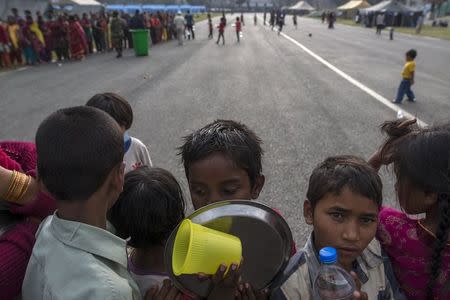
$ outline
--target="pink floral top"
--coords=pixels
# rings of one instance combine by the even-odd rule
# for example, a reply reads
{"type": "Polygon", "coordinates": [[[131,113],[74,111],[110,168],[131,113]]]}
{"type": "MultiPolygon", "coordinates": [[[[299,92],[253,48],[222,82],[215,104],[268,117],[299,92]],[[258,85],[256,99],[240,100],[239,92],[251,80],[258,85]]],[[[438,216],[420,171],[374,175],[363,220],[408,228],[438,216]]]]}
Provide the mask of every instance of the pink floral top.
{"type": "MultiPolygon", "coordinates": [[[[379,215],[379,224],[377,236],[386,252],[389,256],[396,276],[400,285],[408,299],[419,300],[426,299],[426,289],[429,279],[429,272],[435,239],[433,236],[419,225],[418,220],[411,219],[404,213],[395,209],[387,207],[383,207],[379,215]]],[[[449,285],[450,277],[450,244],[448,244],[442,254],[442,260],[440,274],[436,282],[434,291],[435,299],[450,299],[450,289],[449,285]]]]}

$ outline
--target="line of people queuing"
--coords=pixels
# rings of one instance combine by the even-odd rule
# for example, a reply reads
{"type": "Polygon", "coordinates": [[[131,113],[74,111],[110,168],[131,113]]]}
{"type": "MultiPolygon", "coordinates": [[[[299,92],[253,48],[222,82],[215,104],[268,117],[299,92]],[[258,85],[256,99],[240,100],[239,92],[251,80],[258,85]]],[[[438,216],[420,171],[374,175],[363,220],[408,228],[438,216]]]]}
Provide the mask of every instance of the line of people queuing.
{"type": "MultiPolygon", "coordinates": [[[[151,44],[157,44],[164,41],[176,39],[176,28],[173,14],[160,12],[152,13],[141,13],[137,10],[134,16],[124,13],[113,12],[103,13],[83,13],[82,16],[65,13],[57,15],[51,12],[47,12],[43,15],[38,11],[35,16],[29,11],[24,11],[24,16],[20,16],[18,10],[13,8],[6,21],[0,20],[0,68],[7,68],[24,65],[33,65],[55,61],[72,60],[81,60],[90,54],[110,51],[115,48],[118,53],[117,57],[121,56],[122,48],[133,48],[131,29],[149,29],[151,44]]],[[[193,24],[193,16],[188,13],[185,17],[191,21],[185,24],[194,39],[193,24]]]]}
{"type": "MultiPolygon", "coordinates": [[[[147,299],[170,300],[189,299],[170,282],[163,256],[165,244],[170,234],[185,217],[185,198],[176,178],[168,170],[153,167],[147,147],[138,139],[128,134],[133,122],[133,111],[127,100],[113,92],[94,95],[84,106],[60,109],[43,120],[37,130],[34,142],[0,141],[0,265],[0,298],[9,300],[20,296],[24,299],[147,299]]],[[[325,158],[311,172],[304,202],[289,208],[303,214],[306,224],[312,226],[312,232],[302,250],[298,252],[294,249],[286,278],[270,290],[254,291],[251,285],[241,281],[239,263],[219,266],[216,274],[211,277],[213,287],[207,299],[316,299],[312,285],[319,265],[317,253],[324,246],[336,247],[340,253],[339,264],[354,276],[357,288],[353,295],[355,299],[449,299],[450,259],[450,122],[421,129],[414,120],[399,119],[383,123],[381,128],[387,139],[367,160],[351,155],[342,155],[325,158]],[[381,166],[393,165],[397,180],[396,195],[402,211],[383,206],[382,182],[378,172],[381,166]],[[410,215],[425,214],[420,219],[410,215]]],[[[196,209],[221,200],[234,199],[257,200],[266,180],[262,167],[263,152],[262,141],[255,132],[243,124],[232,120],[217,120],[181,138],[178,150],[188,184],[192,206],[196,209]]]]}

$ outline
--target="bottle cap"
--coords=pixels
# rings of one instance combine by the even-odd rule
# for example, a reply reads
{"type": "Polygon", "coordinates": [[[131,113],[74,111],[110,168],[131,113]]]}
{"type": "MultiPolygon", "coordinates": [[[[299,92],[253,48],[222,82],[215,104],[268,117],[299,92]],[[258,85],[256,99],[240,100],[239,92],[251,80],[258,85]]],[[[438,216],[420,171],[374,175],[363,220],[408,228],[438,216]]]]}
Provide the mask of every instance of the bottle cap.
{"type": "Polygon", "coordinates": [[[331,264],[336,263],[337,259],[337,252],[335,248],[331,247],[323,247],[319,252],[319,259],[321,263],[326,264],[331,264]]]}

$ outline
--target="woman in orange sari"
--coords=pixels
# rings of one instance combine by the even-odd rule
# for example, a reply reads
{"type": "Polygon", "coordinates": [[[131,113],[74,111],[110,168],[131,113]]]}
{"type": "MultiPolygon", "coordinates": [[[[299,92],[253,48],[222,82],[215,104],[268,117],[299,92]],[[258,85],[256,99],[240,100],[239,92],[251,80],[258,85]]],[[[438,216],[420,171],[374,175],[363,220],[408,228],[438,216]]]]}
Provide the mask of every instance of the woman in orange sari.
{"type": "Polygon", "coordinates": [[[69,16],[69,41],[71,56],[72,59],[79,60],[83,59],[85,56],[85,51],[87,48],[87,43],[84,31],[82,27],[79,23],[74,16],[69,16]]]}

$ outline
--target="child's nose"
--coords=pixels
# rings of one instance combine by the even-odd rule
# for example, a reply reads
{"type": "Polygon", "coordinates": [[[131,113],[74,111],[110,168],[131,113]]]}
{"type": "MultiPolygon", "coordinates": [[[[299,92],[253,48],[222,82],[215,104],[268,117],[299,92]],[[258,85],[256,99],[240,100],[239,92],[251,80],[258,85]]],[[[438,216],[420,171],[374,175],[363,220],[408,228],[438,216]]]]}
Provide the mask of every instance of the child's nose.
{"type": "Polygon", "coordinates": [[[360,230],[359,225],[357,221],[348,221],[344,226],[344,228],[342,236],[344,240],[351,241],[358,241],[360,238],[360,230]]]}

